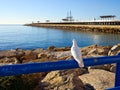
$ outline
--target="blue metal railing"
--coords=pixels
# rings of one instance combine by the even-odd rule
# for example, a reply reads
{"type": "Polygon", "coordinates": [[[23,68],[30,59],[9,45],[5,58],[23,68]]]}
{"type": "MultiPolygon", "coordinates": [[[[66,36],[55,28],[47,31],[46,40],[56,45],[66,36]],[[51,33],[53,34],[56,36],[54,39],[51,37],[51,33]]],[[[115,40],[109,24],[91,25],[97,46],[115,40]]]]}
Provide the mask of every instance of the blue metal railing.
{"type": "MultiPolygon", "coordinates": [[[[74,60],[64,60],[60,61],[50,62],[36,63],[20,64],[9,65],[1,66],[0,67],[0,76],[11,76],[23,74],[35,73],[40,72],[44,72],[58,70],[64,70],[68,69],[79,68],[79,67],[76,61],[74,60]]],[[[116,72],[115,83],[115,87],[116,87],[120,86],[120,55],[116,55],[118,56],[112,56],[98,57],[90,58],[86,58],[82,59],[84,60],[84,63],[85,67],[98,65],[107,64],[116,63],[117,67],[116,65],[116,72]]]]}

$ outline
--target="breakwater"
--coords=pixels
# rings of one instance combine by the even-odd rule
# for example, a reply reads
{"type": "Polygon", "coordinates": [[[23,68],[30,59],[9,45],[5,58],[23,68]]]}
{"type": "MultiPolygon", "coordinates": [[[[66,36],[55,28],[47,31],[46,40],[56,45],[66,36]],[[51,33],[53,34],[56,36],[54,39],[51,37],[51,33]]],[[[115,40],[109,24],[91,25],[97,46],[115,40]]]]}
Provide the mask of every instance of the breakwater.
{"type": "Polygon", "coordinates": [[[52,28],[56,29],[69,30],[79,31],[90,32],[97,32],[112,33],[120,33],[120,25],[94,25],[90,24],[90,25],[85,24],[87,25],[78,23],[74,23],[70,22],[72,23],[39,23],[25,24],[27,26],[33,26],[37,27],[52,28]]]}

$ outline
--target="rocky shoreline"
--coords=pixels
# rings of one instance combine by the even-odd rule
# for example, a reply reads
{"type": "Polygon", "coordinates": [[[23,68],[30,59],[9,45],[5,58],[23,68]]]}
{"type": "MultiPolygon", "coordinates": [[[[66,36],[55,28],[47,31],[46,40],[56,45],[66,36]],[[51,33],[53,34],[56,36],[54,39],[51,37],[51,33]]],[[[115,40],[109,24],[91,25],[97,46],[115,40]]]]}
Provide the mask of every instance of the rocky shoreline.
{"type": "MultiPolygon", "coordinates": [[[[81,68],[73,69],[69,70],[55,71],[40,73],[31,74],[25,75],[21,75],[22,78],[30,78],[33,80],[37,80],[37,84],[35,86],[33,90],[63,90],[63,88],[65,88],[64,90],[102,90],[106,88],[109,88],[114,86],[114,80],[115,64],[110,64],[106,65],[103,65],[85,68],[81,68]],[[97,81],[95,80],[98,79],[97,81]]],[[[21,63],[39,62],[43,62],[50,61],[48,62],[59,60],[68,60],[74,58],[71,56],[70,47],[65,47],[57,48],[53,46],[52,46],[46,49],[38,48],[39,49],[27,50],[19,49],[19,48],[15,50],[9,50],[1,51],[0,54],[0,66],[4,65],[8,65],[20,63],[23,64],[21,63]]],[[[110,46],[103,46],[93,45],[81,48],[83,58],[93,57],[104,56],[108,56],[117,55],[120,51],[120,44],[116,44],[118,45],[110,46]]]]}

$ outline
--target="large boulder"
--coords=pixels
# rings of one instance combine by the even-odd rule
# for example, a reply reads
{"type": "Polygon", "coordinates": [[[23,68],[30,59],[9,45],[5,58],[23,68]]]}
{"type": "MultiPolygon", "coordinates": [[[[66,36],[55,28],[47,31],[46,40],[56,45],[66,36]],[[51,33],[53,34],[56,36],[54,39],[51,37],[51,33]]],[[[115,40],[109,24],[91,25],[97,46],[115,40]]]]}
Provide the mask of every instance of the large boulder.
{"type": "Polygon", "coordinates": [[[115,72],[115,65],[111,64],[105,64],[103,65],[91,66],[90,65],[89,69],[100,69],[108,71],[115,72]]]}
{"type": "Polygon", "coordinates": [[[56,52],[54,53],[54,57],[55,57],[59,60],[65,60],[70,57],[71,57],[71,52],[69,51],[61,51],[63,52],[58,51],[60,52],[56,52]]]}
{"type": "Polygon", "coordinates": [[[39,49],[32,50],[32,52],[38,54],[43,52],[44,51],[43,48],[37,48],[39,49]]]}
{"type": "Polygon", "coordinates": [[[16,58],[19,59],[19,60],[22,64],[22,58],[25,54],[24,50],[17,48],[16,51],[16,58]]]}
{"type": "Polygon", "coordinates": [[[47,58],[47,54],[41,53],[40,54],[39,53],[37,57],[39,58],[37,59],[46,58],[47,58]]]}
{"type": "Polygon", "coordinates": [[[25,53],[25,55],[21,57],[21,58],[23,62],[21,63],[24,63],[29,62],[29,61],[38,59],[37,53],[32,51],[33,50],[26,50],[25,53]]]}
{"type": "Polygon", "coordinates": [[[59,48],[54,48],[55,51],[69,51],[70,49],[70,47],[63,47],[59,48]]]}
{"type": "Polygon", "coordinates": [[[83,57],[86,57],[84,58],[89,57],[103,56],[107,56],[108,54],[109,49],[110,51],[111,46],[102,46],[94,45],[90,45],[92,46],[84,47],[81,49],[83,57]]]}
{"type": "Polygon", "coordinates": [[[49,51],[55,51],[53,50],[57,47],[53,46],[51,46],[46,49],[49,51]]]}
{"type": "Polygon", "coordinates": [[[4,51],[1,51],[0,54],[0,58],[9,57],[15,57],[16,55],[16,50],[8,50],[4,51]]]}
{"type": "Polygon", "coordinates": [[[84,74],[78,77],[83,81],[84,85],[86,83],[92,84],[90,85],[94,86],[95,90],[104,90],[108,88],[110,88],[114,86],[114,81],[115,77],[114,79],[115,74],[104,70],[96,69],[90,69],[89,72],[90,73],[84,74]]]}
{"type": "Polygon", "coordinates": [[[20,49],[15,49],[17,50],[11,50],[1,51],[0,54],[0,58],[9,57],[7,58],[15,57],[19,59],[21,57],[25,55],[25,54],[24,50],[20,49]]]}
{"type": "Polygon", "coordinates": [[[5,58],[0,59],[0,66],[5,65],[9,65],[21,63],[20,62],[16,57],[9,58],[5,57],[5,58]]]}
{"type": "Polygon", "coordinates": [[[69,74],[65,75],[60,72],[61,71],[53,71],[49,73],[48,73],[45,78],[41,81],[40,88],[42,88],[44,90],[84,90],[84,86],[82,82],[79,78],[77,78],[79,77],[74,74],[69,74]]]}
{"type": "Polygon", "coordinates": [[[115,45],[112,47],[108,53],[108,56],[113,56],[118,54],[119,52],[120,54],[120,44],[116,44],[118,45],[115,45]]]}

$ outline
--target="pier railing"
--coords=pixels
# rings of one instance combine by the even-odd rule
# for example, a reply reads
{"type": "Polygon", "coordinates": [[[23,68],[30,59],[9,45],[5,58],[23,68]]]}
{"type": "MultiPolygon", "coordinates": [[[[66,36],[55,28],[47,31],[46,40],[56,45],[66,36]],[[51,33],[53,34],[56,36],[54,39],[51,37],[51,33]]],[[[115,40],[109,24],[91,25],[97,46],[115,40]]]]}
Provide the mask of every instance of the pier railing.
{"type": "MultiPolygon", "coordinates": [[[[80,68],[79,67],[76,61],[74,60],[62,60],[60,61],[49,62],[35,63],[20,64],[8,65],[0,66],[0,76],[11,76],[23,74],[35,73],[40,72],[44,72],[58,70],[64,70],[76,68],[80,68]]],[[[100,65],[105,64],[109,64],[116,63],[116,68],[115,83],[115,87],[107,90],[120,90],[120,55],[116,55],[118,56],[112,56],[98,57],[90,58],[86,58],[82,59],[84,60],[84,63],[85,67],[92,66],[100,65]]]]}

